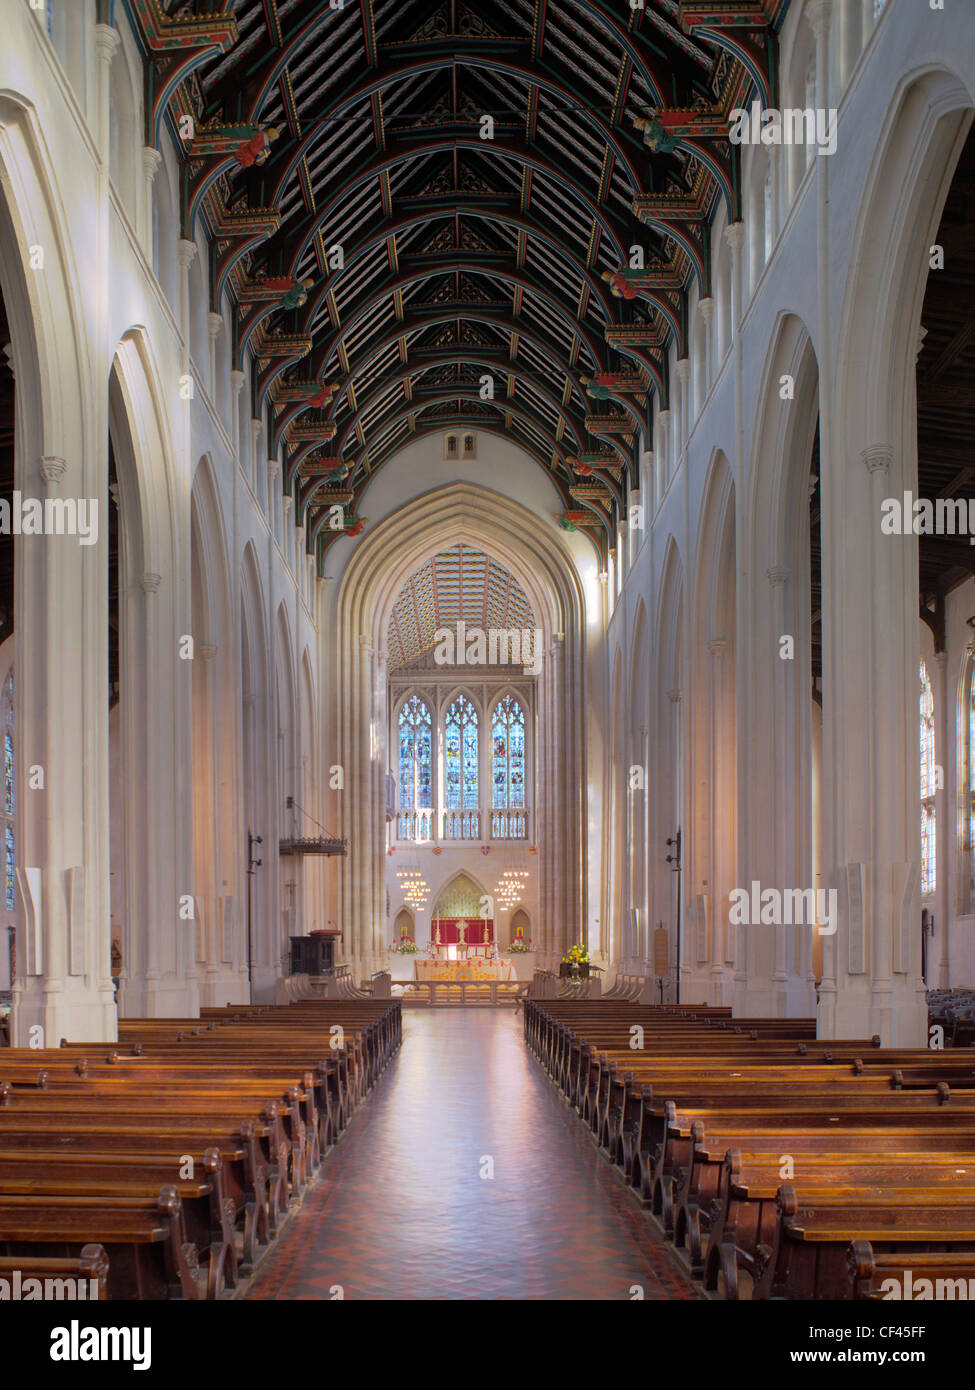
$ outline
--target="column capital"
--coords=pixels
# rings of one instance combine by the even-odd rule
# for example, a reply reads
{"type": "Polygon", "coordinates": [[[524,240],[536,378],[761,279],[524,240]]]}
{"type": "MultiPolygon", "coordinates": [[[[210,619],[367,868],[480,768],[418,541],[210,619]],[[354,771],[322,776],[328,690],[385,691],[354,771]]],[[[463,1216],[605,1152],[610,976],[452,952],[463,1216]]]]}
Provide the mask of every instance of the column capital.
{"type": "Polygon", "coordinates": [[[218,649],[217,644],[208,642],[199,643],[197,649],[203,661],[210,661],[214,656],[218,649]]]}
{"type": "Polygon", "coordinates": [[[273,481],[277,476],[280,471],[281,466],[277,458],[270,457],[266,461],[266,466],[269,480],[273,481]]]}
{"type": "Polygon", "coordinates": [[[223,315],[210,311],[207,316],[208,333],[211,340],[215,340],[224,325],[223,315]]]}
{"type": "Polygon", "coordinates": [[[667,692],[667,695],[671,703],[676,705],[681,701],[681,693],[679,689],[672,689],[667,692]]]}
{"type": "Polygon", "coordinates": [[[68,468],[67,462],[62,458],[51,456],[43,456],[40,461],[39,468],[43,481],[50,485],[58,484],[68,468]]]}
{"type": "Polygon", "coordinates": [[[807,0],[804,16],[817,38],[828,33],[832,10],[832,0],[807,0]]]}
{"type": "Polygon", "coordinates": [[[707,644],[707,649],[711,655],[716,656],[723,654],[727,648],[727,639],[723,636],[719,637],[714,637],[709,640],[707,644]]]}
{"type": "Polygon", "coordinates": [[[232,369],[230,373],[231,384],[235,396],[239,395],[246,381],[246,376],[244,372],[238,369],[232,369]]]}
{"type": "Polygon", "coordinates": [[[923,325],[919,325],[918,333],[916,341],[915,352],[915,364],[917,363],[924,344],[928,331],[923,325]]]}
{"type": "Polygon", "coordinates": [[[282,506],[284,515],[287,516],[289,510],[293,504],[293,496],[289,493],[285,493],[282,498],[282,506]]]}
{"type": "Polygon", "coordinates": [[[177,260],[179,265],[182,270],[188,270],[193,261],[197,251],[197,246],[195,241],[183,238],[180,238],[177,243],[177,260]]]}
{"type": "Polygon", "coordinates": [[[887,444],[872,445],[861,451],[861,459],[868,472],[872,474],[879,471],[888,472],[893,461],[893,447],[887,444]]]}
{"type": "Polygon", "coordinates": [[[690,373],[690,361],[686,356],[677,360],[676,365],[677,373],[682,385],[687,383],[690,373]]]}
{"type": "Polygon", "coordinates": [[[714,299],[710,295],[699,300],[697,308],[706,324],[709,324],[713,316],[714,304],[714,299]]]}
{"type": "Polygon", "coordinates": [[[724,235],[727,243],[733,250],[740,250],[744,243],[745,231],[744,222],[736,222],[729,225],[725,230],[724,235]]]}
{"type": "Polygon", "coordinates": [[[243,707],[248,710],[253,709],[256,703],[256,695],[253,693],[245,692],[242,698],[243,707]]]}
{"type": "Polygon", "coordinates": [[[669,405],[667,406],[657,412],[657,418],[662,421],[666,420],[669,421],[671,413],[669,405]]]}
{"type": "Polygon", "coordinates": [[[97,57],[103,62],[110,63],[122,41],[119,32],[111,25],[98,23],[94,26],[97,57]]]}
{"type": "Polygon", "coordinates": [[[159,589],[162,580],[162,576],[156,573],[147,572],[143,574],[140,582],[144,592],[147,595],[156,593],[159,589]]]}
{"type": "Polygon", "coordinates": [[[791,576],[791,572],[787,567],[776,565],[768,568],[766,572],[767,578],[771,587],[774,588],[784,585],[791,576]]]}
{"type": "Polygon", "coordinates": [[[152,182],[158,169],[162,162],[162,153],[153,146],[144,146],[142,152],[143,173],[148,181],[152,182]]]}

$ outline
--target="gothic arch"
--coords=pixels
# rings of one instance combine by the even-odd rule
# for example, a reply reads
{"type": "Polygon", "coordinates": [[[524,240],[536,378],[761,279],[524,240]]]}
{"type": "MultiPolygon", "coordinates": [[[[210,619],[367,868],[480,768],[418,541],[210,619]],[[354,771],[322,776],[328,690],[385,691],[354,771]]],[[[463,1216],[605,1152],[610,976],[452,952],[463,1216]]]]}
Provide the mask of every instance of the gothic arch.
{"type": "MultiPolygon", "coordinates": [[[[431,911],[431,922],[437,915],[454,915],[456,914],[437,912],[441,907],[450,905],[448,896],[451,890],[462,885],[465,881],[471,885],[478,899],[490,896],[487,890],[472,871],[465,867],[453,872],[444,881],[432,902],[431,911]]],[[[467,908],[471,915],[475,915],[472,909],[467,908]]]]}
{"type": "Polygon", "coordinates": [[[914,364],[921,307],[928,274],[926,250],[934,238],[961,149],[972,121],[975,92],[971,81],[942,67],[925,67],[906,74],[899,84],[868,177],[852,242],[839,331],[836,376],[839,417],[850,419],[866,445],[883,440],[899,448],[902,440],[888,437],[895,421],[909,438],[914,412],[914,364]]]}
{"type": "Polygon", "coordinates": [[[384,845],[376,832],[384,790],[375,759],[361,733],[372,724],[384,733],[378,760],[385,761],[386,694],[378,695],[387,618],[407,577],[437,551],[461,542],[492,555],[521,583],[543,635],[544,658],[536,689],[539,720],[549,731],[536,760],[535,782],[552,788],[552,799],[536,818],[542,912],[541,931],[553,954],[569,924],[581,922],[586,876],[584,786],[586,712],[582,701],[585,603],[582,583],[558,533],[539,526],[537,516],[518,502],[464,482],[445,485],[398,507],[358,542],[344,569],[336,595],[335,650],[352,655],[334,669],[338,743],[348,755],[359,796],[338,801],[343,833],[350,841],[349,856],[341,862],[340,913],[349,925],[355,953],[366,969],[378,958],[384,915],[384,845]]]}

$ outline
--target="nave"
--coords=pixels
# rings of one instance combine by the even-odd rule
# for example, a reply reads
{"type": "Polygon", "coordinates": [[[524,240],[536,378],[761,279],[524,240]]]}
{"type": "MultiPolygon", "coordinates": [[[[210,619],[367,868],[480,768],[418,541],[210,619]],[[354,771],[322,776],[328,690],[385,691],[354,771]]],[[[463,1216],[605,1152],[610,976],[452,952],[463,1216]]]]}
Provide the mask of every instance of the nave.
{"type": "Polygon", "coordinates": [[[521,1017],[506,1009],[460,1008],[409,1012],[404,1019],[404,1045],[324,1167],[318,1182],[259,1270],[244,1296],[254,1299],[489,1300],[673,1300],[700,1297],[650,1231],[636,1203],[605,1164],[574,1113],[562,1101],[523,1043],[521,1017]]]}

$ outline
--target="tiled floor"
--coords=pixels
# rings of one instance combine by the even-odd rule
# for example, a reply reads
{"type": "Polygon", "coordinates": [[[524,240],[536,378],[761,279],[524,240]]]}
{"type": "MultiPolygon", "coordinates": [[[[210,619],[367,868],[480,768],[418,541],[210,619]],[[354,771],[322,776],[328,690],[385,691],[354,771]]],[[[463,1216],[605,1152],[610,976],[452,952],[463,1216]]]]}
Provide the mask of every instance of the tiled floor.
{"type": "Polygon", "coordinates": [[[521,1017],[506,1009],[457,1008],[405,1014],[404,1043],[398,1054],[323,1167],[322,1176],[260,1270],[247,1296],[256,1299],[490,1300],[497,1299],[633,1299],[694,1299],[697,1295],[650,1234],[644,1219],[524,1044],[521,1017]]]}

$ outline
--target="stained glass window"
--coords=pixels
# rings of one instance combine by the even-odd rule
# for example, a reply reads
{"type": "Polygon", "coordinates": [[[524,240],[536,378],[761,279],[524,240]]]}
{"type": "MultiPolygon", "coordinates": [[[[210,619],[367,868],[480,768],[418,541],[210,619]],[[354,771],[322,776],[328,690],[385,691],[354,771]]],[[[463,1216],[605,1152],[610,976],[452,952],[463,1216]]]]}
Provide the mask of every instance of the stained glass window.
{"type": "Polygon", "coordinates": [[[4,802],[6,814],[12,816],[14,812],[14,781],[13,758],[13,740],[11,732],[7,729],[4,735],[4,802]]]}
{"type": "Polygon", "coordinates": [[[475,810],[478,806],[478,722],[476,709],[465,696],[459,695],[451,704],[446,714],[444,734],[446,797],[446,810],[475,810]]]}
{"type": "Polygon", "coordinates": [[[399,755],[400,765],[399,788],[399,806],[401,810],[418,810],[432,808],[432,725],[430,709],[420,697],[413,695],[404,703],[399,716],[399,755]]]}
{"type": "Polygon", "coordinates": [[[934,893],[936,888],[936,816],[935,803],[938,779],[935,751],[934,703],[932,687],[923,658],[919,665],[920,687],[920,771],[921,803],[921,895],[934,893]]]}
{"type": "Polygon", "coordinates": [[[5,906],[9,911],[15,908],[15,869],[14,846],[14,835],[12,827],[8,824],[5,829],[5,906]]]}
{"type": "Polygon", "coordinates": [[[525,809],[525,717],[523,709],[517,698],[506,694],[496,705],[492,725],[492,793],[494,809],[525,809]]]}

